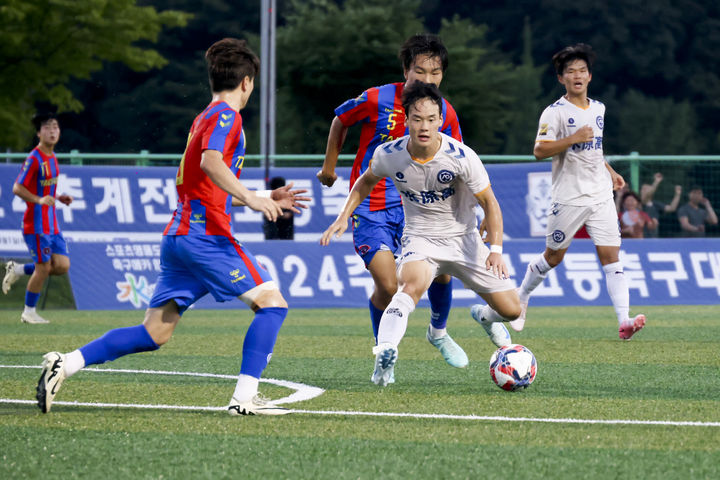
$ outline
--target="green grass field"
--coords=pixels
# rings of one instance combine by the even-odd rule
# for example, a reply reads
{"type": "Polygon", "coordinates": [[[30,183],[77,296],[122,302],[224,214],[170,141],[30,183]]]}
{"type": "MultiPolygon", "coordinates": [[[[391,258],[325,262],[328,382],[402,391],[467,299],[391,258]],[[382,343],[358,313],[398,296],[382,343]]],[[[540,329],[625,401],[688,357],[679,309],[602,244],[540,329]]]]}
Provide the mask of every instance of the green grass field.
{"type": "MultiPolygon", "coordinates": [[[[43,416],[33,403],[39,368],[9,368],[5,366],[39,366],[43,354],[51,350],[70,351],[113,327],[135,325],[141,318],[140,312],[83,312],[51,309],[42,313],[53,322],[48,325],[26,325],[19,323],[19,310],[0,310],[0,437],[0,478],[330,478],[641,478],[720,478],[720,323],[718,307],[647,307],[648,326],[630,342],[620,342],[612,308],[531,308],[525,331],[513,334],[513,340],[530,348],[538,359],[538,376],[530,389],[512,394],[499,389],[491,382],[486,364],[494,349],[482,329],[470,319],[466,307],[453,310],[449,323],[450,333],[467,350],[471,365],[465,369],[450,368],[424,337],[429,311],[421,309],[414,313],[399,352],[395,384],[382,389],[369,382],[373,364],[369,323],[365,310],[293,310],[287,318],[265,377],[320,387],[326,392],[312,399],[287,405],[301,411],[284,417],[229,417],[224,410],[236,383],[230,378],[83,371],[66,381],[55,401],[81,404],[55,404],[51,413],[43,416]],[[171,409],[101,406],[97,403],[135,405],[176,405],[171,409]],[[597,419],[605,423],[578,422],[597,419]]],[[[243,335],[251,319],[249,311],[188,311],[171,341],[157,352],[128,356],[98,368],[199,372],[234,376],[239,370],[243,335]]],[[[260,391],[273,400],[290,395],[294,390],[262,382],[260,391]]]]}

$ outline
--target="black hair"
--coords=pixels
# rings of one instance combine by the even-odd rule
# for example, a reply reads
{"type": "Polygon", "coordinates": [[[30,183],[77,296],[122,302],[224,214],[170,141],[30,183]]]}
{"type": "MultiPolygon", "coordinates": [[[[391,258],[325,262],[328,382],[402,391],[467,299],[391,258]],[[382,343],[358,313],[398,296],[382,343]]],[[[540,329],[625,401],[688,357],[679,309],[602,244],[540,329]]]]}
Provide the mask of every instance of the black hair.
{"type": "Polygon", "coordinates": [[[41,113],[37,113],[33,116],[32,121],[35,128],[36,132],[39,132],[42,126],[46,123],[51,120],[57,120],[56,114],[49,112],[43,112],[41,113]]]}
{"type": "Polygon", "coordinates": [[[562,75],[567,65],[575,60],[581,60],[585,61],[589,72],[592,73],[592,66],[596,58],[596,55],[591,46],[583,43],[579,43],[574,45],[568,46],[553,55],[552,61],[557,74],[562,75]]]}
{"type": "Polygon", "coordinates": [[[246,41],[233,38],[225,38],[213,44],[205,53],[211,90],[215,93],[227,90],[234,90],[242,82],[245,77],[255,78],[259,70],[259,60],[257,56],[247,45],[246,41]]]}
{"type": "Polygon", "coordinates": [[[440,114],[442,114],[443,103],[442,100],[442,95],[437,86],[433,84],[417,81],[412,83],[404,89],[402,96],[402,105],[405,110],[406,116],[409,115],[409,107],[416,103],[419,100],[427,98],[437,104],[439,109],[440,114]]]}
{"type": "Polygon", "coordinates": [[[441,39],[436,35],[424,33],[426,34],[417,34],[410,37],[404,42],[399,51],[398,56],[402,63],[404,70],[409,70],[416,58],[420,55],[427,55],[433,58],[437,57],[441,62],[443,73],[448,69],[448,52],[441,39]]]}

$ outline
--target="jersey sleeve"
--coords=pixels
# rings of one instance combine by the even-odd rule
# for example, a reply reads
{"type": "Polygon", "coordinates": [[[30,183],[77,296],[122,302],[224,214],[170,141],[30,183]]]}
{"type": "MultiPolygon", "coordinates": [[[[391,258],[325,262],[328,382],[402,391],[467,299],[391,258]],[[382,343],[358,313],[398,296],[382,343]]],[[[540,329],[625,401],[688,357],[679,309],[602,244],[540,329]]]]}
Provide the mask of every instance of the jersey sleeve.
{"type": "Polygon", "coordinates": [[[445,134],[461,142],[463,141],[461,129],[459,123],[458,117],[456,112],[450,103],[443,99],[443,124],[440,131],[445,134]]]}
{"type": "Polygon", "coordinates": [[[369,96],[368,89],[356,98],[348,100],[335,109],[335,113],[344,126],[348,127],[360,122],[365,122],[369,120],[373,106],[369,96]]]}
{"type": "Polygon", "coordinates": [[[389,176],[387,172],[387,156],[382,153],[382,144],[376,148],[370,161],[369,168],[373,174],[379,177],[385,177],[389,176]]]}
{"type": "Polygon", "coordinates": [[[39,161],[35,156],[31,155],[26,159],[18,176],[15,182],[34,192],[34,185],[36,181],[39,165],[39,161]]]}
{"type": "Polygon", "coordinates": [[[479,194],[490,186],[490,182],[488,173],[478,156],[473,151],[467,151],[467,161],[461,162],[461,175],[466,184],[473,194],[479,194]]]}
{"type": "Polygon", "coordinates": [[[548,107],[543,112],[540,118],[536,139],[536,143],[541,142],[556,141],[559,133],[559,127],[558,118],[559,110],[558,108],[548,107]]]}
{"type": "Polygon", "coordinates": [[[202,143],[202,150],[216,150],[220,152],[224,152],[227,139],[228,136],[233,129],[233,126],[236,121],[241,121],[239,114],[230,109],[226,109],[218,112],[214,122],[210,124],[208,128],[203,132],[202,143]]]}

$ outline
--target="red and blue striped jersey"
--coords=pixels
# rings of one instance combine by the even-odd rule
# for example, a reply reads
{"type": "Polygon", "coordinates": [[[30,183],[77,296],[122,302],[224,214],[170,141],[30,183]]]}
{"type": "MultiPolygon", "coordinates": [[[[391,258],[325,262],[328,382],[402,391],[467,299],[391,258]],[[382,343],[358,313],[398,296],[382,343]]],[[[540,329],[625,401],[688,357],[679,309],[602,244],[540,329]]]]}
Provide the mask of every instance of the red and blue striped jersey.
{"type": "MultiPolygon", "coordinates": [[[[348,100],[335,109],[335,113],[345,127],[349,127],[359,122],[362,124],[359,146],[351,172],[350,189],[362,173],[367,169],[376,147],[382,144],[408,134],[405,122],[405,113],[402,107],[402,94],[405,84],[401,82],[370,88],[356,98],[348,100]]],[[[385,178],[376,185],[371,193],[354,211],[361,214],[370,211],[379,211],[402,204],[400,196],[392,181],[385,178]]],[[[443,99],[443,122],[440,131],[462,142],[462,135],[456,112],[449,102],[443,99]]]]}
{"type": "Polygon", "coordinates": [[[187,144],[176,175],[176,184],[178,203],[170,221],[162,234],[167,235],[213,235],[232,236],[232,223],[230,213],[232,197],[212,182],[200,167],[203,150],[215,150],[221,152],[225,163],[236,177],[240,176],[245,154],[245,137],[243,132],[241,115],[223,101],[210,103],[203,112],[195,118],[189,133],[187,144]]]}
{"type": "MultiPolygon", "coordinates": [[[[55,198],[59,173],[57,159],[55,154],[47,155],[36,147],[28,156],[16,181],[32,193],[40,197],[49,195],[55,198]]],[[[49,206],[27,202],[23,222],[23,234],[60,234],[55,205],[49,206]]]]}

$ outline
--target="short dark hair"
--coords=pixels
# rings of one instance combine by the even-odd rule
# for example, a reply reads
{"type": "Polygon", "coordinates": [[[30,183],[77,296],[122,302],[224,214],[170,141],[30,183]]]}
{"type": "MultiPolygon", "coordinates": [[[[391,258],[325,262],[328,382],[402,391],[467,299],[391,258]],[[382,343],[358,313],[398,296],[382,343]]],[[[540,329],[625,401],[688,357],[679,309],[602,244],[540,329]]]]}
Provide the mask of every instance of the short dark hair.
{"type": "Polygon", "coordinates": [[[621,207],[624,203],[624,202],[628,197],[632,197],[636,200],[638,204],[642,203],[640,198],[636,192],[632,191],[627,191],[622,195],[621,202],[621,207]]]}
{"type": "Polygon", "coordinates": [[[219,92],[227,90],[234,90],[246,76],[254,79],[259,70],[259,60],[257,56],[247,45],[246,41],[234,38],[226,38],[214,43],[205,53],[207,64],[210,85],[212,92],[219,92]]]}
{"type": "Polygon", "coordinates": [[[437,86],[433,84],[416,81],[404,89],[402,96],[402,105],[407,115],[409,115],[409,107],[413,105],[418,101],[422,99],[428,98],[438,105],[439,110],[441,115],[443,106],[442,95],[437,86]]]}
{"type": "Polygon", "coordinates": [[[41,127],[48,122],[52,120],[58,121],[56,114],[49,112],[43,112],[41,113],[37,113],[33,116],[32,121],[36,131],[36,133],[40,131],[41,127]]]}
{"type": "Polygon", "coordinates": [[[417,34],[410,37],[404,42],[399,51],[398,56],[402,63],[404,70],[409,70],[416,58],[421,55],[428,55],[432,58],[436,57],[440,59],[443,72],[447,70],[449,61],[448,58],[448,52],[441,39],[436,35],[424,33],[425,34],[417,34]]]}
{"type": "Polygon", "coordinates": [[[702,186],[701,186],[697,184],[693,184],[688,191],[689,192],[696,190],[703,190],[702,186]]]}
{"type": "Polygon", "coordinates": [[[596,55],[591,46],[583,43],[579,43],[574,45],[568,46],[553,55],[552,60],[555,69],[558,75],[562,75],[567,65],[575,60],[583,60],[586,64],[589,72],[592,73],[592,66],[596,58],[596,55]]]}

